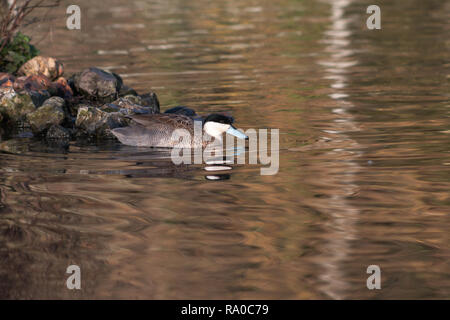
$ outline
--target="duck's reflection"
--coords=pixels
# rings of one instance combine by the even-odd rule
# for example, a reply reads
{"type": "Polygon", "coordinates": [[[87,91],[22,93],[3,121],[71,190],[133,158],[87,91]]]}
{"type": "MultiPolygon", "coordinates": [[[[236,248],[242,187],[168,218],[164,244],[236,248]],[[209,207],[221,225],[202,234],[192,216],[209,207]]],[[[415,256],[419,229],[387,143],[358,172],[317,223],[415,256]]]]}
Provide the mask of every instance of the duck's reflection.
{"type": "Polygon", "coordinates": [[[205,178],[206,180],[215,181],[229,180],[231,176],[230,174],[222,174],[218,175],[206,175],[205,178]]]}
{"type": "Polygon", "coordinates": [[[128,147],[121,147],[119,149],[115,148],[111,151],[111,158],[116,161],[123,168],[105,170],[96,168],[83,170],[78,171],[81,174],[104,175],[122,175],[128,178],[162,177],[186,179],[194,179],[200,171],[214,172],[214,174],[206,174],[205,179],[210,181],[227,180],[231,178],[231,174],[218,174],[217,172],[231,171],[238,155],[247,150],[234,149],[229,152],[225,149],[224,155],[214,156],[204,160],[204,164],[177,164],[173,163],[170,156],[170,152],[165,149],[155,149],[128,147]]]}
{"type": "MultiPolygon", "coordinates": [[[[230,159],[225,157],[216,157],[218,158],[213,158],[206,161],[207,167],[206,165],[203,170],[211,172],[217,171],[218,172],[223,171],[232,170],[232,167],[224,164],[232,164],[233,160],[230,159]]],[[[229,180],[231,176],[230,174],[217,174],[213,175],[206,175],[205,178],[206,180],[213,181],[229,180]]]]}

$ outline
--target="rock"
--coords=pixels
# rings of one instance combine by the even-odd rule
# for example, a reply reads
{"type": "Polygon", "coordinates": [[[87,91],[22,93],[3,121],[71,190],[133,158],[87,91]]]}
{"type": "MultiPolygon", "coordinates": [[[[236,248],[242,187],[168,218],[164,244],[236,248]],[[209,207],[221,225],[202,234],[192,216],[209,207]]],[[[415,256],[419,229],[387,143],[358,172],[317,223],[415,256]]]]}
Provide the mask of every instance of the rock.
{"type": "Polygon", "coordinates": [[[111,103],[107,104],[105,104],[99,107],[100,110],[108,113],[115,112],[120,112],[121,108],[117,104],[111,103]]]}
{"type": "Polygon", "coordinates": [[[68,111],[68,115],[73,118],[76,119],[78,113],[78,109],[83,106],[86,106],[86,103],[90,103],[75,98],[72,100],[67,100],[66,103],[66,110],[68,111]]]}
{"type": "Polygon", "coordinates": [[[132,103],[143,106],[146,103],[141,97],[133,95],[127,95],[123,97],[122,98],[126,99],[132,103]]]}
{"type": "Polygon", "coordinates": [[[12,122],[16,122],[22,120],[28,114],[36,110],[36,107],[30,95],[26,93],[17,93],[14,89],[10,88],[0,88],[0,113],[6,118],[12,122]]]}
{"type": "Polygon", "coordinates": [[[23,76],[16,78],[14,84],[13,83],[13,88],[17,91],[21,90],[25,88],[25,84],[28,78],[29,77],[23,76]]]}
{"type": "Polygon", "coordinates": [[[73,97],[73,93],[72,89],[68,83],[68,81],[63,77],[59,77],[56,81],[52,83],[52,86],[55,90],[56,91],[54,95],[56,95],[65,99],[69,99],[73,97]]]}
{"type": "Polygon", "coordinates": [[[13,85],[15,91],[20,93],[29,95],[33,101],[36,107],[38,107],[42,105],[44,101],[50,98],[52,90],[52,83],[46,76],[40,75],[39,76],[19,77],[16,80],[13,85]]]}
{"type": "Polygon", "coordinates": [[[132,88],[122,84],[122,85],[119,91],[119,97],[124,97],[129,95],[134,96],[138,96],[138,93],[132,88]]]}
{"type": "Polygon", "coordinates": [[[14,83],[14,89],[17,91],[24,90],[33,91],[37,91],[48,90],[52,85],[51,81],[45,76],[43,75],[39,75],[35,76],[29,76],[27,77],[23,76],[16,79],[14,83]]]}
{"type": "Polygon", "coordinates": [[[15,90],[12,88],[6,87],[8,88],[0,88],[0,99],[4,97],[2,96],[6,96],[4,95],[15,93],[15,90]]]}
{"type": "Polygon", "coordinates": [[[31,113],[27,114],[26,118],[32,129],[36,133],[40,133],[48,129],[53,125],[58,125],[63,122],[65,118],[64,107],[64,100],[59,97],[52,97],[45,102],[43,106],[40,107],[35,111],[31,113]]]}
{"type": "Polygon", "coordinates": [[[37,56],[22,65],[18,72],[21,75],[31,76],[34,75],[43,75],[47,77],[52,80],[54,80],[63,75],[63,65],[57,60],[53,58],[49,57],[37,56]]]}
{"type": "Polygon", "coordinates": [[[0,73],[0,87],[13,87],[14,82],[16,79],[13,75],[6,73],[0,73]]]}
{"type": "Polygon", "coordinates": [[[15,79],[15,76],[11,74],[3,72],[0,72],[0,84],[2,80],[8,79],[13,81],[14,83],[15,79]]]}
{"type": "Polygon", "coordinates": [[[158,113],[160,112],[160,108],[159,101],[155,93],[151,92],[143,95],[127,95],[121,98],[125,99],[131,103],[145,107],[151,109],[150,113],[158,113]]]}
{"type": "Polygon", "coordinates": [[[118,106],[120,112],[127,115],[136,114],[151,114],[155,113],[155,112],[154,108],[137,104],[135,101],[140,99],[141,104],[146,102],[138,97],[132,96],[126,96],[128,97],[123,97],[116,100],[111,104],[117,106],[118,106]],[[135,98],[139,98],[139,99],[133,99],[135,98]],[[129,97],[133,97],[134,98],[129,98],[129,97]]]}
{"type": "Polygon", "coordinates": [[[13,88],[14,82],[13,82],[10,80],[6,80],[2,82],[1,81],[0,87],[6,88],[9,87],[9,88],[13,88]]]}
{"type": "Polygon", "coordinates": [[[48,91],[44,90],[36,91],[24,90],[19,92],[21,94],[28,95],[34,103],[35,107],[39,107],[42,106],[45,101],[51,97],[50,93],[48,91]]]}
{"type": "Polygon", "coordinates": [[[46,134],[46,139],[49,140],[53,140],[70,141],[71,137],[69,130],[59,125],[52,125],[48,130],[46,134]]]}
{"type": "Polygon", "coordinates": [[[154,114],[155,113],[159,113],[160,111],[160,106],[159,101],[156,94],[154,92],[150,92],[139,96],[142,100],[143,101],[141,104],[141,105],[152,108],[154,114]]]}
{"type": "Polygon", "coordinates": [[[121,76],[113,72],[110,73],[116,78],[118,82],[118,86],[117,87],[118,92],[120,92],[120,90],[123,85],[123,80],[121,76]]]}
{"type": "Polygon", "coordinates": [[[16,130],[12,133],[14,133],[14,138],[33,138],[34,136],[34,134],[30,131],[29,131],[24,128],[19,128],[19,130],[16,130]]]}
{"type": "Polygon", "coordinates": [[[54,96],[46,100],[43,104],[43,106],[46,105],[51,105],[55,107],[58,107],[62,109],[65,115],[65,119],[68,123],[75,122],[69,113],[69,112],[68,108],[64,99],[58,96],[54,96]]]}
{"type": "Polygon", "coordinates": [[[65,105],[65,101],[63,98],[55,96],[56,97],[52,97],[44,101],[43,106],[52,105],[50,106],[58,107],[62,109],[64,109],[65,105]]]}
{"type": "Polygon", "coordinates": [[[120,89],[121,83],[119,79],[112,74],[97,68],[93,68],[84,69],[84,71],[78,74],[74,75],[72,79],[73,85],[77,91],[91,100],[95,100],[106,103],[114,101],[118,97],[118,93],[120,89]]]}
{"type": "Polygon", "coordinates": [[[30,134],[41,138],[45,137],[47,144],[54,143],[59,144],[61,140],[66,147],[72,138],[115,138],[109,131],[115,128],[127,126],[131,121],[126,115],[139,114],[152,114],[160,112],[160,106],[156,94],[152,92],[140,95],[132,88],[124,85],[121,77],[117,74],[92,67],[74,75],[68,80],[62,77],[63,69],[62,64],[53,58],[38,56],[23,64],[18,73],[19,77],[6,73],[0,73],[0,122],[5,122],[4,133],[11,137],[19,130],[26,130],[30,134]]]}
{"type": "Polygon", "coordinates": [[[107,137],[112,137],[109,131],[112,129],[125,126],[129,124],[129,120],[124,117],[124,115],[118,112],[107,113],[97,108],[85,105],[78,108],[78,112],[76,121],[75,126],[85,131],[87,134],[92,135],[107,137]]]}

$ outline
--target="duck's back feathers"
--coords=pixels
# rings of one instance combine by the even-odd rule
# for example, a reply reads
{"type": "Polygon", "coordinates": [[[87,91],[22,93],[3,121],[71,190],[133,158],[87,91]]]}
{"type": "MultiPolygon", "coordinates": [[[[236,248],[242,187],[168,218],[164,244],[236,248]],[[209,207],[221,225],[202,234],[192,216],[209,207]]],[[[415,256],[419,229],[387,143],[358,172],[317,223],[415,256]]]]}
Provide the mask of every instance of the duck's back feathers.
{"type": "Polygon", "coordinates": [[[184,115],[176,114],[141,114],[129,116],[134,122],[129,126],[112,130],[112,133],[118,138],[120,142],[127,145],[153,147],[167,147],[171,148],[176,146],[183,147],[195,147],[199,142],[201,147],[202,142],[193,141],[187,145],[180,145],[180,141],[172,138],[174,130],[183,129],[188,131],[193,139],[194,137],[194,120],[184,115]]]}
{"type": "Polygon", "coordinates": [[[193,130],[194,120],[187,116],[180,114],[139,114],[128,116],[135,122],[144,126],[148,128],[164,128],[164,130],[171,129],[173,130],[178,129],[185,129],[190,131],[193,130]]]}

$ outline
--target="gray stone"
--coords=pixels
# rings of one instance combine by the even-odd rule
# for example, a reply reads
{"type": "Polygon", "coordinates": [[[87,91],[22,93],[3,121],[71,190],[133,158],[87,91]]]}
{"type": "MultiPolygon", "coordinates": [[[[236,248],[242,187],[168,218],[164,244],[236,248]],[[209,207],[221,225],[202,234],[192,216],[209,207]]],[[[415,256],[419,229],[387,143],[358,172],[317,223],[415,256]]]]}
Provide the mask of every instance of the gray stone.
{"type": "Polygon", "coordinates": [[[154,92],[151,92],[138,96],[142,99],[142,103],[139,103],[140,105],[151,108],[153,111],[153,113],[160,113],[160,106],[159,101],[156,94],[154,92]]]}
{"type": "Polygon", "coordinates": [[[35,91],[27,90],[23,90],[18,92],[21,94],[22,94],[30,96],[31,99],[36,107],[40,107],[45,101],[51,97],[50,93],[46,90],[35,91]]]}
{"type": "Polygon", "coordinates": [[[120,106],[119,106],[114,103],[107,103],[109,104],[105,104],[99,107],[100,110],[108,113],[115,112],[120,112],[120,106]]]}
{"type": "Polygon", "coordinates": [[[63,72],[63,65],[57,60],[51,57],[36,56],[22,65],[18,72],[19,74],[28,76],[37,75],[43,75],[53,80],[58,78],[58,77],[62,76],[63,72]]]}
{"type": "Polygon", "coordinates": [[[78,112],[76,121],[75,126],[81,129],[85,132],[90,135],[94,135],[98,137],[112,137],[109,131],[115,128],[126,126],[129,124],[129,120],[122,114],[118,112],[110,112],[112,113],[105,112],[95,107],[85,105],[78,108],[78,112]]]}
{"type": "Polygon", "coordinates": [[[155,109],[151,107],[141,105],[141,104],[135,102],[138,102],[145,103],[145,102],[142,98],[133,96],[127,96],[118,99],[113,102],[112,104],[118,106],[120,112],[127,115],[138,114],[153,114],[155,113],[155,109]]]}
{"type": "Polygon", "coordinates": [[[92,100],[95,100],[107,103],[116,99],[121,86],[121,82],[118,77],[113,74],[97,68],[92,67],[85,70],[78,74],[76,74],[72,77],[71,81],[76,90],[83,95],[92,100]]]}
{"type": "Polygon", "coordinates": [[[44,101],[43,105],[50,105],[56,107],[62,108],[62,110],[65,106],[65,101],[63,98],[56,96],[54,96],[44,101]]]}

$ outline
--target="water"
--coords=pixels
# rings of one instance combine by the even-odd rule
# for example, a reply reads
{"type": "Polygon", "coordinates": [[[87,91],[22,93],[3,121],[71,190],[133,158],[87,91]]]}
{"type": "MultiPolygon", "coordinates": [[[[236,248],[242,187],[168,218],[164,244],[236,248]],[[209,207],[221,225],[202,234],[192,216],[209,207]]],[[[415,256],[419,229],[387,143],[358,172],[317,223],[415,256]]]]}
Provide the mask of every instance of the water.
{"type": "Polygon", "coordinates": [[[164,109],[181,104],[195,108],[201,114],[215,111],[232,113],[239,128],[280,128],[280,170],[275,176],[260,176],[260,165],[232,165],[232,170],[210,173],[201,165],[174,167],[166,152],[122,146],[117,143],[94,145],[71,145],[68,151],[48,148],[33,140],[10,141],[10,153],[0,153],[0,298],[191,298],[195,299],[242,298],[273,299],[448,298],[450,293],[449,260],[450,201],[449,38],[450,3],[442,0],[377,1],[382,11],[382,31],[369,31],[365,26],[369,1],[262,0],[196,1],[166,0],[109,2],[79,1],[82,11],[82,31],[65,30],[65,6],[49,14],[50,21],[28,29],[44,53],[63,60],[68,75],[91,65],[121,73],[126,83],[141,92],[155,90],[164,109]],[[82,290],[67,290],[65,269],[72,264],[81,266],[82,290]],[[367,290],[367,266],[379,265],[382,272],[382,290],[367,290]],[[212,174],[220,180],[208,180],[212,174]]]}

